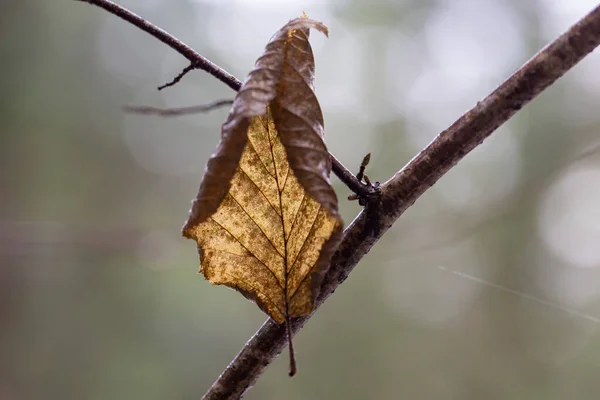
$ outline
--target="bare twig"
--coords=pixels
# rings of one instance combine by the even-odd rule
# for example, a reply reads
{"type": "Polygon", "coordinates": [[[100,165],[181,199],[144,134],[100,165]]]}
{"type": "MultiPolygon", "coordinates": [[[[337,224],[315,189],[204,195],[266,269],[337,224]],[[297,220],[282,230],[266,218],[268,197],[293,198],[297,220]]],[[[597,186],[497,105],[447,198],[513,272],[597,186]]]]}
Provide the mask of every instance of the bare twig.
{"type": "Polygon", "coordinates": [[[364,184],[355,177],[338,159],[331,154],[330,153],[330,157],[332,162],[332,170],[339,179],[351,190],[360,197],[367,198],[373,194],[373,192],[368,186],[364,184]]]}
{"type": "Polygon", "coordinates": [[[189,72],[197,68],[196,64],[191,64],[185,68],[176,76],[169,82],[165,84],[160,86],[157,88],[159,91],[172,86],[176,84],[189,72]]]}
{"type": "MultiPolygon", "coordinates": [[[[363,210],[345,230],[344,238],[332,259],[331,265],[316,303],[317,309],[325,300],[344,280],[361,259],[396,220],[428,189],[444,174],[502,124],[600,44],[600,5],[565,33],[537,54],[488,96],[441,133],[422,151],[381,187],[381,193],[375,206],[378,216],[376,230],[370,229],[367,215],[374,210],[363,210]]],[[[206,393],[203,399],[238,399],[252,385],[264,370],[281,351],[287,342],[285,325],[278,325],[269,319],[249,341],[206,393]]],[[[186,47],[181,49],[176,38],[171,41],[163,39],[173,37],[160,30],[147,28],[147,23],[139,25],[108,7],[102,6],[110,1],[86,1],[101,6],[142,28],[184,55],[192,62],[189,54],[198,54],[186,47]],[[180,50],[187,48],[192,52],[186,55],[180,50]],[[154,32],[162,32],[158,37],[154,32]]],[[[291,329],[295,333],[309,320],[310,316],[291,320],[291,329]]],[[[338,163],[332,156],[334,173],[338,163]]],[[[240,88],[234,85],[227,84],[235,90],[240,88]]]]}
{"type": "Polygon", "coordinates": [[[155,115],[166,117],[179,116],[211,111],[223,106],[231,105],[234,102],[231,100],[218,100],[208,104],[176,108],[161,108],[146,106],[127,106],[123,108],[127,112],[138,114],[155,115]]]}
{"type": "MultiPolygon", "coordinates": [[[[369,163],[370,161],[371,153],[368,153],[363,159],[359,168],[359,171],[356,176],[357,180],[362,181],[366,167],[369,163]]],[[[368,177],[367,179],[366,178],[368,184],[368,177]]]]}
{"type": "Polygon", "coordinates": [[[241,86],[241,82],[238,79],[204,57],[187,45],[167,32],[156,26],[134,13],[119,5],[107,0],[74,0],[77,1],[92,4],[104,9],[110,13],[119,17],[132,24],[151,35],[175,50],[188,60],[194,68],[204,70],[237,92],[241,86]]]}
{"type": "MultiPolygon", "coordinates": [[[[139,16],[123,7],[108,0],[74,0],[92,4],[104,9],[110,13],[115,15],[136,26],[153,36],[173,49],[190,61],[191,65],[186,68],[170,82],[160,87],[159,90],[165,87],[171,86],[179,82],[186,73],[196,68],[204,70],[234,90],[238,92],[242,85],[241,81],[204,57],[181,41],[165,31],[139,16]]],[[[362,183],[355,178],[353,174],[340,163],[336,158],[331,155],[332,161],[332,170],[336,176],[354,192],[364,197],[368,197],[371,193],[362,183]]]]}

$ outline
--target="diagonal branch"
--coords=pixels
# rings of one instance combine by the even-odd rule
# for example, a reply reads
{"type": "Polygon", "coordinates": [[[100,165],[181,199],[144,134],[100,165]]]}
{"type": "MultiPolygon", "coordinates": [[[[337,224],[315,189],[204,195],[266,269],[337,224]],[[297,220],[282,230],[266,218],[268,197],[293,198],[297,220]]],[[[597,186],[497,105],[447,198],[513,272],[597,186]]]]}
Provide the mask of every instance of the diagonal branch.
{"type": "MultiPolygon", "coordinates": [[[[520,109],[560,77],[600,44],[600,5],[531,59],[489,95],[461,117],[447,129],[438,135],[431,143],[382,186],[382,193],[378,236],[368,235],[366,211],[362,211],[346,229],[344,238],[332,260],[330,270],[325,279],[317,305],[317,309],[346,278],[355,266],[385,232],[418,198],[459,161],[520,109]]],[[[241,397],[285,346],[286,336],[283,328],[268,319],[225,370],[204,396],[204,400],[235,399],[241,397]]],[[[296,319],[291,326],[296,333],[310,317],[296,319]]]]}
{"type": "MultiPolygon", "coordinates": [[[[107,0],[74,0],[77,1],[92,4],[104,9],[110,13],[119,17],[146,32],[175,50],[188,60],[189,60],[193,68],[201,69],[207,72],[237,92],[241,85],[240,81],[232,75],[198,53],[183,42],[162,29],[152,24],[143,18],[119,5],[107,0]]],[[[188,70],[187,67],[184,71],[188,70]]]]}
{"type": "MultiPolygon", "coordinates": [[[[371,229],[367,210],[363,210],[345,230],[344,238],[334,256],[316,305],[316,309],[329,297],[376,242],[413,203],[442,176],[495,130],[600,44],[600,5],[569,29],[569,30],[543,49],[485,98],[439,135],[423,150],[381,187],[381,197],[376,205],[377,229],[371,229]]],[[[253,384],[286,344],[285,325],[278,325],[269,319],[249,341],[206,393],[203,399],[238,399],[253,384]]],[[[121,11],[115,13],[115,4],[105,0],[86,0],[133,23],[170,46],[194,63],[196,53],[187,47],[179,47],[179,41],[158,28],[148,29],[149,22],[137,23],[121,11]]],[[[308,321],[309,317],[297,318],[292,321],[292,332],[296,332],[308,321]]],[[[220,68],[210,70],[201,68],[223,81],[220,68]]]]}
{"type": "MultiPolygon", "coordinates": [[[[242,82],[234,76],[215,64],[169,33],[127,9],[109,0],[74,0],[95,5],[119,17],[146,32],[167,45],[190,61],[191,65],[187,67],[170,82],[159,87],[160,90],[173,85],[180,81],[185,74],[193,69],[201,69],[210,74],[217,79],[224,83],[233,90],[237,91],[241,88],[242,82]]],[[[357,195],[367,198],[373,194],[373,190],[362,184],[344,165],[331,155],[332,166],[332,170],[341,181],[357,195]]]]}

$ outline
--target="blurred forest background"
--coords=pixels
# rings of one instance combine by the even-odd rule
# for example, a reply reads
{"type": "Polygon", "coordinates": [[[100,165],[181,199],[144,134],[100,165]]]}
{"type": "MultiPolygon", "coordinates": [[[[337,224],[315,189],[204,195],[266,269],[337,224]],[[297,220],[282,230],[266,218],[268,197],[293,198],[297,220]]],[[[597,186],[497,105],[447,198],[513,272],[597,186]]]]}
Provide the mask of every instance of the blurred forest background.
{"type": "MultiPolygon", "coordinates": [[[[190,73],[177,86],[158,92],[156,87],[172,79],[188,62],[151,36],[96,7],[72,1],[1,0],[0,9],[0,399],[198,399],[263,322],[266,316],[234,291],[212,286],[199,275],[196,245],[179,233],[228,110],[171,119],[124,114],[124,105],[186,106],[235,96],[230,89],[202,71],[190,73]]],[[[597,399],[600,392],[600,152],[600,52],[596,51],[511,120],[427,192],[390,230],[295,339],[300,372],[294,380],[287,377],[287,353],[278,359],[247,394],[248,399],[597,399]]],[[[312,34],[316,63],[316,90],[325,116],[326,138],[330,151],[354,171],[367,151],[373,154],[368,176],[384,182],[439,133],[545,45],[595,6],[595,0],[376,0],[269,0],[132,0],[119,2],[170,32],[242,80],[274,32],[303,11],[330,27],[330,38],[312,34]]],[[[333,177],[346,224],[361,210],[358,204],[344,200],[349,191],[333,177]]]]}

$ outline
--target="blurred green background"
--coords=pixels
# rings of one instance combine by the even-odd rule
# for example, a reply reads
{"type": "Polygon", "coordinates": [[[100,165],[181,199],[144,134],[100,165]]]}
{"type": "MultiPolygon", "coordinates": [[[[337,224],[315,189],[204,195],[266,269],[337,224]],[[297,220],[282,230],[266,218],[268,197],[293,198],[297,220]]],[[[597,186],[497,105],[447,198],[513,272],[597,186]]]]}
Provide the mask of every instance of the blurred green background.
{"type": "MultiPolygon", "coordinates": [[[[232,290],[212,286],[199,275],[196,245],[179,234],[208,158],[218,142],[220,126],[229,110],[172,119],[123,114],[124,105],[184,106],[233,97],[234,92],[202,71],[190,73],[176,87],[155,91],[187,65],[185,59],[155,39],[98,8],[74,1],[2,0],[0,10],[0,399],[198,399],[266,318],[257,307],[232,290]]],[[[600,397],[600,155],[600,52],[595,52],[534,101],[436,184],[402,217],[296,337],[299,374],[294,380],[287,377],[287,353],[278,359],[247,394],[247,399],[596,399],[600,397]]],[[[119,2],[175,35],[243,80],[275,30],[303,11],[330,26],[330,38],[312,34],[317,69],[316,88],[325,117],[327,142],[331,152],[355,171],[364,153],[373,153],[368,176],[384,182],[441,131],[495,87],[537,51],[593,7],[596,1],[447,0],[229,1],[130,0],[119,2]]],[[[359,205],[344,200],[349,191],[333,178],[346,224],[360,211],[359,205]]]]}

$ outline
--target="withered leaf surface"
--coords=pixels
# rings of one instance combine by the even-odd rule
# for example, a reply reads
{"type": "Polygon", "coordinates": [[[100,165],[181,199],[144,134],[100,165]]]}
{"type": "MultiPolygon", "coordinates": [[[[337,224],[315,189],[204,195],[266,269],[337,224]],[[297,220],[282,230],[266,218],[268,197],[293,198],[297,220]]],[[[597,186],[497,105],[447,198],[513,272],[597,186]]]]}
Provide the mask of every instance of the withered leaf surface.
{"type": "Polygon", "coordinates": [[[323,138],[323,117],[313,89],[314,61],[308,38],[309,27],[327,33],[327,28],[321,23],[305,18],[299,18],[291,21],[274,35],[236,96],[230,114],[222,127],[221,141],[208,163],[204,177],[183,232],[184,236],[197,240],[200,254],[200,271],[214,284],[223,284],[238,290],[280,324],[291,318],[310,313],[332,256],[341,238],[343,225],[337,209],[337,198],[329,182],[330,160],[323,138]]]}

